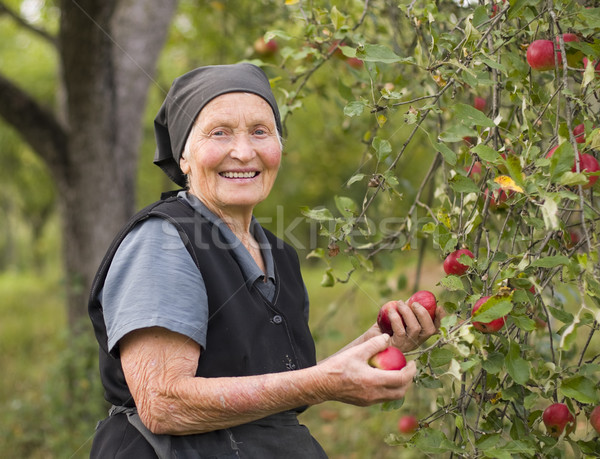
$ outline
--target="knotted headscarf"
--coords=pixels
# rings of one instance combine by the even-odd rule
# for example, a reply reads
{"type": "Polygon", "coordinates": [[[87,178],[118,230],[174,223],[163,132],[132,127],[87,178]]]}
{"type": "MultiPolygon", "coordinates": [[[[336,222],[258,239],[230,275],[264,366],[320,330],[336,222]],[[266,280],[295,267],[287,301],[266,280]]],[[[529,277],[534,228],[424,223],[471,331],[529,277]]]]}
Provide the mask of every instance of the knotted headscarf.
{"type": "Polygon", "coordinates": [[[171,180],[181,187],[186,187],[186,179],[178,164],[188,136],[199,113],[212,99],[224,94],[234,92],[241,92],[252,93],[263,98],[272,108],[278,133],[282,134],[281,120],[277,104],[267,77],[261,68],[247,62],[230,65],[218,65],[201,67],[191,71],[175,79],[154,121],[154,125],[157,147],[153,163],[161,168],[171,180]]]}

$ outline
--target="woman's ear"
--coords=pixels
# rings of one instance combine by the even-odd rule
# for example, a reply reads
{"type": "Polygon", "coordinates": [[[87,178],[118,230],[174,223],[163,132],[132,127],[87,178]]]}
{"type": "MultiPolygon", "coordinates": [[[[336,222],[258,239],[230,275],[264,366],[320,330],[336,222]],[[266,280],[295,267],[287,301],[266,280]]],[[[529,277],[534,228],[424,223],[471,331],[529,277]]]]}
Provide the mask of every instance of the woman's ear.
{"type": "Polygon", "coordinates": [[[190,171],[191,167],[189,162],[183,155],[180,159],[179,164],[179,166],[182,172],[186,175],[188,175],[190,171]]]}

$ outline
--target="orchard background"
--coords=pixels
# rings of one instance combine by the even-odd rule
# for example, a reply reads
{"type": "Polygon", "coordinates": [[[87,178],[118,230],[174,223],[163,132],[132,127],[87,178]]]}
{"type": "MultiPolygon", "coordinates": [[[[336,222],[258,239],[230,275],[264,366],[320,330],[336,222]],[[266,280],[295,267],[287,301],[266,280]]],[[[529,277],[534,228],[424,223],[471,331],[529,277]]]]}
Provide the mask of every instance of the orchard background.
{"type": "MultiPolygon", "coordinates": [[[[138,208],[154,200],[168,183],[151,164],[154,148],[151,122],[173,78],[195,66],[248,60],[262,66],[269,75],[282,112],[286,134],[284,163],[271,197],[257,209],[257,218],[300,251],[312,304],[311,323],[320,358],[329,355],[374,322],[380,305],[424,288],[433,291],[446,312],[439,334],[407,357],[418,360],[419,374],[406,400],[365,409],[330,403],[310,409],[302,418],[332,457],[599,457],[600,439],[587,418],[600,401],[600,288],[599,235],[598,172],[588,173],[600,151],[600,5],[591,1],[339,1],[186,1],[179,1],[152,78],[141,127],[135,187],[126,197],[138,208]],[[542,412],[553,403],[565,403],[575,418],[575,431],[552,437],[542,422],[542,412]],[[555,42],[552,68],[534,70],[527,61],[527,47],[536,40],[555,42]],[[472,327],[472,306],[483,296],[491,296],[475,317],[481,323],[505,316],[506,324],[496,333],[484,334],[472,327]],[[469,269],[462,275],[446,274],[441,266],[448,253],[467,247],[475,256],[460,259],[469,269]],[[416,415],[419,427],[412,435],[398,432],[397,421],[406,414],[416,415]]],[[[0,423],[0,450],[24,457],[86,457],[96,420],[104,415],[91,329],[74,321],[86,305],[72,302],[86,289],[85,280],[74,285],[61,248],[73,243],[65,234],[65,218],[79,219],[60,198],[63,190],[55,166],[2,110],[6,123],[0,127],[3,188],[0,197],[3,215],[0,261],[1,360],[5,375],[0,391],[4,415],[0,423]]],[[[61,26],[60,17],[72,3],[93,16],[90,2],[0,1],[0,69],[44,105],[59,112],[64,103],[59,59],[51,38],[61,26]]],[[[105,150],[103,161],[116,160],[105,150]]]]}

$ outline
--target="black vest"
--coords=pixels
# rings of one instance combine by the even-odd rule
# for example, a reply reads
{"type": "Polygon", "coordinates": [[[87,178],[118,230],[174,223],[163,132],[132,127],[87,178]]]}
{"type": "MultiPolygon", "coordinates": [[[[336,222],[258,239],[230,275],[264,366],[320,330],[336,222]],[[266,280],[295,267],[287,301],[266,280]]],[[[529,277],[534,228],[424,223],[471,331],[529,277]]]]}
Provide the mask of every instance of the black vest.
{"type": "Polygon", "coordinates": [[[112,260],[121,242],[137,223],[151,217],[159,217],[168,220],[176,227],[187,249],[204,279],[209,303],[209,315],[206,348],[201,351],[196,377],[244,376],[285,371],[309,367],[316,363],[314,343],[304,315],[304,287],[295,250],[265,229],[273,254],[276,279],[276,294],[273,302],[268,301],[251,285],[247,285],[241,270],[232,253],[221,238],[218,228],[185,203],[172,196],[148,206],[135,215],[115,238],[104,258],[94,280],[89,301],[89,313],[99,345],[100,372],[106,400],[115,405],[135,406],[125,380],[118,350],[108,353],[106,328],[99,296],[112,260]]]}

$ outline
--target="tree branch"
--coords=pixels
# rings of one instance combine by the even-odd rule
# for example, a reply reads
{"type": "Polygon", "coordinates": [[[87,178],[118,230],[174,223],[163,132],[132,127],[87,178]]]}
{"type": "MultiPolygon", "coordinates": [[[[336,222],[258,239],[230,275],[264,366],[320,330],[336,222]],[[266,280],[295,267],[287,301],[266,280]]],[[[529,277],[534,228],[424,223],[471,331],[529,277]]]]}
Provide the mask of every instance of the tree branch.
{"type": "Polygon", "coordinates": [[[4,2],[0,1],[0,15],[5,14],[12,18],[17,24],[32,32],[48,42],[55,46],[57,45],[57,39],[46,31],[28,22],[18,14],[14,11],[7,7],[4,2]]]}
{"type": "Polygon", "coordinates": [[[66,130],[52,113],[43,107],[27,93],[0,73],[0,114],[8,124],[12,125],[22,137],[33,149],[50,167],[54,173],[60,172],[64,166],[67,148],[67,135],[66,130]]]}

